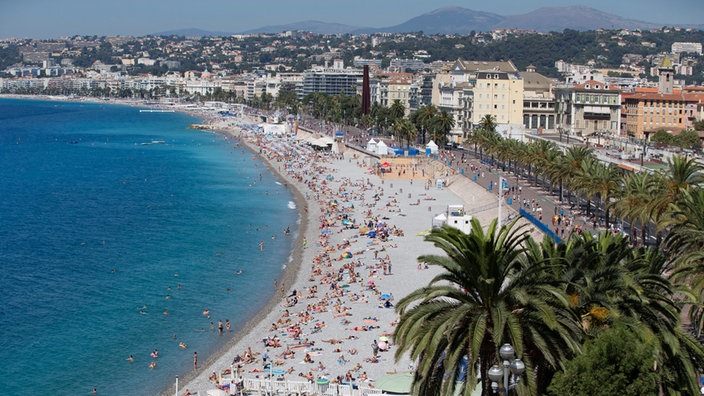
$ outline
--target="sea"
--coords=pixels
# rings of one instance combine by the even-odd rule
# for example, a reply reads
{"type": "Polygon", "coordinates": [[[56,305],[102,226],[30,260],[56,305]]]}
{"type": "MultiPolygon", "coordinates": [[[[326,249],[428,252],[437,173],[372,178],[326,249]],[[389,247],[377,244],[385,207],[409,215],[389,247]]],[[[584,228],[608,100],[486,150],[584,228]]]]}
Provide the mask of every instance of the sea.
{"type": "Polygon", "coordinates": [[[197,352],[201,365],[219,351],[244,323],[258,313],[273,295],[275,282],[289,263],[299,219],[292,194],[253,154],[221,134],[187,128],[200,120],[184,113],[139,112],[139,108],[112,104],[0,98],[0,395],[50,394],[55,395],[89,395],[95,388],[100,395],[156,395],[193,370],[193,353],[197,352]],[[231,332],[218,333],[218,321],[231,322],[231,332]],[[150,356],[157,349],[158,358],[150,356]]]}

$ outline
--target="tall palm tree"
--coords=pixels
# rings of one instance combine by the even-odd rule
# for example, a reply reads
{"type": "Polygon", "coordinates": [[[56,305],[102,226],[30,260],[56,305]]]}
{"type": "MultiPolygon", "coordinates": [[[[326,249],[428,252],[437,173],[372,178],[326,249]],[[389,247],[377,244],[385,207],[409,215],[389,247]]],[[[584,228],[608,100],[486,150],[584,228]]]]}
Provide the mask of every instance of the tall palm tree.
{"type": "Polygon", "coordinates": [[[455,119],[446,110],[442,110],[439,114],[436,114],[432,121],[432,125],[433,137],[437,143],[441,145],[445,143],[447,138],[448,133],[454,128],[455,124],[455,119]]]}
{"type": "Polygon", "coordinates": [[[651,209],[654,193],[656,186],[654,177],[646,172],[640,172],[636,173],[629,173],[622,178],[623,188],[623,194],[620,199],[611,204],[615,216],[631,224],[631,228],[635,229],[636,223],[641,227],[641,233],[642,243],[645,244],[646,238],[646,231],[652,220],[651,209]]]}
{"type": "Polygon", "coordinates": [[[407,143],[407,147],[410,147],[411,140],[414,140],[417,135],[417,131],[414,124],[410,120],[403,118],[397,118],[394,122],[393,129],[396,134],[401,142],[405,139],[407,143]]]}
{"type": "Polygon", "coordinates": [[[679,202],[671,204],[671,216],[661,222],[660,228],[666,227],[670,229],[664,241],[664,245],[672,254],[675,271],[673,278],[677,280],[683,280],[696,291],[704,289],[704,189],[697,188],[683,190],[681,194],[682,198],[679,202]]]}
{"type": "Polygon", "coordinates": [[[530,162],[529,166],[532,165],[533,169],[534,182],[537,187],[538,185],[538,177],[546,171],[550,163],[548,158],[554,158],[553,153],[558,150],[556,144],[552,142],[544,140],[537,140],[529,143],[530,157],[530,162]]]}
{"type": "Polygon", "coordinates": [[[438,108],[431,104],[428,104],[421,107],[413,113],[412,119],[416,125],[416,127],[419,131],[421,138],[422,143],[425,144],[426,142],[426,137],[429,132],[432,134],[433,125],[433,121],[435,117],[438,113],[438,108]]]}
{"type": "Polygon", "coordinates": [[[703,167],[693,159],[679,156],[675,156],[670,160],[668,160],[668,166],[662,177],[662,191],[654,200],[652,204],[654,219],[657,223],[661,219],[669,217],[668,213],[671,208],[670,204],[679,202],[681,200],[683,191],[695,186],[702,186],[704,179],[703,167]]]}
{"type": "Polygon", "coordinates": [[[592,191],[596,193],[600,200],[600,207],[602,208],[605,222],[605,227],[609,229],[609,204],[611,197],[618,196],[621,191],[619,184],[620,180],[618,168],[613,164],[607,164],[600,162],[596,162],[597,166],[593,167],[594,172],[591,179],[591,185],[592,191]]]}
{"type": "Polygon", "coordinates": [[[479,128],[487,131],[496,132],[496,120],[495,116],[490,114],[485,114],[480,120],[479,124],[479,128]]]}
{"type": "Polygon", "coordinates": [[[395,99],[390,107],[390,113],[393,120],[400,119],[398,118],[403,118],[405,114],[405,107],[401,101],[397,99],[396,100],[395,99]]]}
{"type": "Polygon", "coordinates": [[[655,346],[653,365],[658,373],[663,394],[688,394],[697,388],[696,380],[691,374],[704,356],[704,351],[691,335],[683,331],[679,319],[679,308],[675,294],[677,290],[666,277],[667,259],[659,250],[644,248],[630,248],[626,236],[603,232],[594,237],[589,233],[580,234],[561,244],[554,244],[548,240],[539,246],[533,244],[529,251],[533,256],[541,257],[549,264],[542,267],[552,277],[563,280],[564,291],[569,297],[571,309],[579,319],[586,340],[601,328],[609,326],[616,321],[624,323],[634,330],[643,340],[655,346]]]}
{"type": "Polygon", "coordinates": [[[394,339],[399,347],[396,352],[397,359],[407,352],[418,364],[414,377],[412,394],[429,395],[453,395],[463,359],[468,359],[467,379],[461,386],[460,393],[468,396],[477,380],[476,369],[480,371],[483,396],[492,395],[491,383],[486,372],[498,359],[498,347],[509,341],[527,364],[527,384],[521,389],[529,394],[538,394],[534,361],[547,362],[557,367],[566,353],[578,351],[578,331],[574,320],[565,320],[567,301],[550,279],[537,277],[542,261],[528,261],[523,245],[529,237],[523,226],[516,226],[516,220],[500,229],[495,219],[485,232],[476,218],[471,220],[472,231],[468,234],[447,226],[433,231],[425,238],[446,254],[420,256],[419,260],[439,267],[444,271],[431,280],[429,285],[413,292],[398,302],[397,310],[402,316],[394,332],[394,339]]]}

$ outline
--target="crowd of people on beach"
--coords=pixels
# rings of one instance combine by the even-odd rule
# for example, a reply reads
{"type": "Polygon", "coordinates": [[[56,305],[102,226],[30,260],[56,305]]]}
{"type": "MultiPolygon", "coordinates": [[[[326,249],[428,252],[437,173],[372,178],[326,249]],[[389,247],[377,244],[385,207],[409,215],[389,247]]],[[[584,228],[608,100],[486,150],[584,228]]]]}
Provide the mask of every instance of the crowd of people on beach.
{"type": "MultiPolygon", "coordinates": [[[[298,188],[317,204],[300,208],[305,216],[313,206],[320,211],[316,215],[317,239],[310,242],[304,239],[303,249],[315,249],[312,261],[303,263],[308,287],[287,291],[282,283],[274,282],[274,292],[281,290],[280,314],[255,344],[248,346],[232,357],[233,374],[227,366],[208,376],[213,385],[219,385],[226,374],[244,377],[267,378],[310,381],[329,379],[331,383],[364,383],[373,388],[373,383],[365,369],[366,365],[377,364],[386,359],[393,360],[393,356],[380,356],[393,348],[392,331],[397,320],[392,293],[385,293],[377,284],[380,279],[394,275],[393,264],[388,252],[398,245],[393,240],[404,236],[404,231],[392,223],[391,214],[398,215],[403,209],[394,196],[388,195],[383,185],[374,183],[367,177],[352,179],[339,176],[332,164],[343,159],[344,155],[319,152],[293,138],[271,138],[255,133],[245,133],[241,138],[289,179],[298,184],[298,188]],[[373,315],[359,316],[360,306],[379,311],[373,315]],[[334,329],[344,328],[343,332],[332,330],[330,324],[336,322],[334,329]],[[369,345],[368,353],[364,353],[363,344],[369,345]]],[[[223,332],[221,320],[217,326],[218,332],[223,332]]]]}

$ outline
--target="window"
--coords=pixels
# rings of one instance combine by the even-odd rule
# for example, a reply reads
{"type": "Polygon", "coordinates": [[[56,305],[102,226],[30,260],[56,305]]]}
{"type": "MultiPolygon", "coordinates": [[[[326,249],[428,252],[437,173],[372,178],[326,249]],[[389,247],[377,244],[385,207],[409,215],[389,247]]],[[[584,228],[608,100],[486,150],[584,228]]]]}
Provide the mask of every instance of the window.
{"type": "Polygon", "coordinates": [[[495,109],[497,109],[498,104],[497,106],[495,103],[494,108],[495,109]]]}

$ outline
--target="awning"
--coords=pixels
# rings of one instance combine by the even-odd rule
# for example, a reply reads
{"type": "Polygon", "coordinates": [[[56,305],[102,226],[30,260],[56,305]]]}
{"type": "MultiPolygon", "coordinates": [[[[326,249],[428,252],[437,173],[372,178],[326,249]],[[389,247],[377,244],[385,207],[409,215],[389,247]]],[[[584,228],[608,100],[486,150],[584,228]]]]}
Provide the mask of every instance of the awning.
{"type": "Polygon", "coordinates": [[[635,168],[624,164],[619,164],[618,167],[627,171],[634,172],[634,173],[638,171],[639,170],[635,168]]]}

